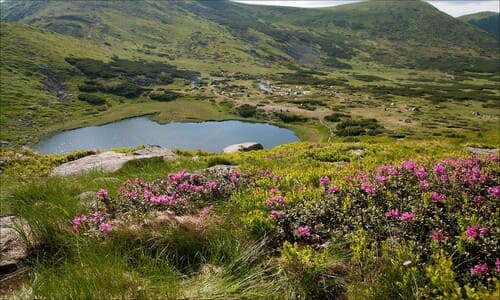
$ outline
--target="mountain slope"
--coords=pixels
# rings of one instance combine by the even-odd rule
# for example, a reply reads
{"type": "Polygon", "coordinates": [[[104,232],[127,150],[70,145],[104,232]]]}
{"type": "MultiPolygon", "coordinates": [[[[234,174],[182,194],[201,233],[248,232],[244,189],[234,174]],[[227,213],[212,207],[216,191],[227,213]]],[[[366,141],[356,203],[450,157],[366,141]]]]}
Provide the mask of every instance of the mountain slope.
{"type": "MultiPolygon", "coordinates": [[[[338,109],[353,110],[358,117],[374,114],[373,108],[386,105],[385,101],[392,99],[408,105],[425,105],[450,101],[475,101],[469,109],[496,116],[498,92],[498,40],[482,31],[451,17],[420,1],[404,2],[373,1],[320,9],[251,6],[227,1],[8,1],[0,3],[3,20],[0,24],[1,57],[0,138],[16,145],[26,144],[57,130],[113,121],[121,118],[161,112],[164,121],[177,120],[234,118],[240,116],[237,108],[245,104],[255,106],[256,120],[283,122],[294,119],[287,115],[278,118],[273,111],[280,109],[307,116],[308,123],[285,124],[304,133],[307,126],[314,127],[314,138],[321,139],[321,131],[332,132],[329,127],[318,120],[338,109]],[[279,96],[263,94],[256,85],[260,81],[268,81],[290,91],[279,96]],[[180,113],[173,111],[186,103],[198,106],[199,115],[180,113]],[[193,76],[201,75],[202,88],[191,88],[193,76]],[[158,101],[169,101],[178,96],[182,100],[168,103],[158,101]],[[237,74],[238,78],[223,78],[227,74],[237,74]],[[305,88],[304,93],[292,89],[305,88]]],[[[409,132],[399,124],[407,116],[405,110],[399,110],[396,115],[384,117],[392,129],[409,132]]],[[[431,134],[441,122],[428,114],[426,122],[414,122],[415,126],[426,124],[426,135],[431,134]]],[[[445,130],[469,123],[471,111],[465,112],[460,124],[448,124],[445,130]]],[[[476,123],[469,128],[480,131],[482,124],[476,123]]],[[[456,110],[444,113],[455,115],[456,110]]]]}
{"type": "Polygon", "coordinates": [[[33,135],[37,135],[39,130],[50,124],[61,122],[65,118],[70,118],[74,113],[84,109],[83,104],[69,101],[71,97],[68,93],[68,79],[73,75],[71,66],[63,59],[71,55],[107,60],[106,53],[103,49],[83,41],[62,35],[52,33],[42,29],[19,23],[2,22],[0,34],[1,45],[0,58],[2,63],[0,71],[1,78],[0,83],[1,94],[0,103],[2,110],[0,117],[0,138],[10,140],[15,139],[22,143],[30,141],[33,135]]]}
{"type": "Polygon", "coordinates": [[[174,57],[183,62],[195,60],[199,62],[215,61],[219,63],[255,65],[259,66],[299,64],[338,68],[349,68],[351,63],[359,60],[400,67],[413,67],[421,69],[439,69],[445,71],[491,71],[491,59],[498,59],[498,45],[496,40],[483,32],[468,26],[421,1],[370,1],[329,8],[305,9],[248,5],[221,0],[207,1],[71,1],[65,2],[55,1],[37,2],[7,1],[2,4],[2,19],[25,22],[57,32],[121,49],[125,48],[138,52],[174,57]]]}
{"type": "Polygon", "coordinates": [[[457,19],[470,23],[475,26],[476,26],[500,39],[500,13],[492,12],[481,12],[478,13],[462,16],[457,19]]]}

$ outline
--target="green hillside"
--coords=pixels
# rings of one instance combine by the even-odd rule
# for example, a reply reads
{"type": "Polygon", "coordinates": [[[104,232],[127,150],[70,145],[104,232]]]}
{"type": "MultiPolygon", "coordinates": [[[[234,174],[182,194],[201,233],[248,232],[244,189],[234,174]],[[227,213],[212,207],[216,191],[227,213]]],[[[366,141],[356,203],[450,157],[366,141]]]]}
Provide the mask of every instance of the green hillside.
{"type": "Polygon", "coordinates": [[[3,5],[2,14],[4,19],[29,23],[53,31],[104,44],[111,48],[122,48],[153,56],[164,55],[168,57],[199,62],[207,60],[241,65],[249,61],[255,64],[292,64],[299,63],[338,68],[348,68],[351,60],[362,59],[386,65],[424,69],[439,69],[445,71],[491,71],[489,60],[497,57],[497,42],[490,37],[439,11],[429,4],[418,1],[403,2],[371,1],[324,9],[303,9],[246,5],[223,0],[210,1],[122,1],[116,2],[94,1],[53,1],[41,2],[6,1],[3,5]]]}
{"type": "Polygon", "coordinates": [[[242,119],[275,123],[295,130],[303,140],[324,141],[354,132],[358,135],[380,134],[395,137],[423,137],[446,136],[472,140],[498,140],[495,123],[498,117],[498,41],[482,31],[442,13],[430,5],[419,1],[403,2],[371,1],[329,8],[309,9],[247,5],[222,1],[6,1],[1,3],[2,20],[1,27],[1,54],[2,64],[0,138],[16,146],[34,143],[43,136],[59,130],[105,123],[132,116],[154,114],[157,121],[242,119]],[[257,86],[263,80],[283,89],[272,96],[264,94],[257,86]],[[363,130],[368,118],[377,118],[376,130],[363,130]],[[201,89],[191,89],[192,80],[202,80],[201,89]],[[251,105],[252,114],[242,113],[244,105],[251,105]],[[419,106],[422,114],[413,115],[411,108],[419,106]],[[337,114],[353,117],[353,122],[340,118],[337,114]],[[276,113],[276,109],[289,111],[289,115],[276,113]],[[376,108],[383,108],[387,113],[375,113],[376,108]]]}
{"type": "MultiPolygon", "coordinates": [[[[245,5],[225,0],[113,1],[6,0],[0,3],[0,222],[2,231],[0,263],[0,299],[488,299],[500,299],[500,201],[499,168],[500,73],[498,40],[486,32],[441,12],[423,1],[369,1],[329,8],[309,9],[245,5]],[[64,154],[42,154],[33,150],[39,140],[58,131],[104,124],[147,114],[160,123],[175,121],[237,120],[266,123],[293,130],[301,141],[260,150],[227,154],[174,148],[168,158],[136,156],[157,147],[112,148],[121,159],[133,159],[109,174],[95,169],[67,177],[51,176],[51,170],[65,163],[102,157],[105,164],[113,162],[107,149],[80,150],[64,154]]],[[[139,129],[129,127],[129,137],[144,134],[139,129]]]]}
{"type": "Polygon", "coordinates": [[[479,12],[481,13],[469,14],[471,15],[460,16],[458,19],[469,23],[491,34],[500,39],[500,14],[493,12],[479,12]]]}

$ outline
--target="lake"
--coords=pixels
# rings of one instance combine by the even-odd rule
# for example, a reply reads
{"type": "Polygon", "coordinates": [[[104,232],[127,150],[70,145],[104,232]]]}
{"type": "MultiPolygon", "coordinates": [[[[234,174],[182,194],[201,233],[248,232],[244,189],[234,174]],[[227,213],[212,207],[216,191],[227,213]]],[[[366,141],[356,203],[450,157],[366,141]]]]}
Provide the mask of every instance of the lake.
{"type": "Polygon", "coordinates": [[[259,142],[266,148],[271,148],[277,145],[293,142],[299,140],[293,131],[268,124],[260,123],[252,123],[237,121],[232,121],[188,123],[173,122],[166,124],[160,124],[154,121],[148,116],[142,116],[123,120],[99,126],[87,127],[60,132],[48,137],[35,146],[36,150],[42,153],[65,153],[70,151],[86,149],[100,149],[105,150],[120,147],[133,147],[146,144],[153,144],[173,149],[200,149],[213,152],[222,152],[223,148],[229,145],[244,142],[259,142]]]}

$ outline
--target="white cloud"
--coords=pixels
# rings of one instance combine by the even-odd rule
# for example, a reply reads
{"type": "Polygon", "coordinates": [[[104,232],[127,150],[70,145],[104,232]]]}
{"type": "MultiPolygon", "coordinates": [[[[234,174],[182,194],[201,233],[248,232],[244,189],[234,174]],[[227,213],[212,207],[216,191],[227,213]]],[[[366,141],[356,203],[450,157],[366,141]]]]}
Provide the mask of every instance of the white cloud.
{"type": "MultiPolygon", "coordinates": [[[[491,11],[500,12],[500,1],[495,0],[487,1],[460,0],[450,1],[432,1],[426,1],[440,10],[455,17],[468,14],[485,11],[491,11]]],[[[269,5],[283,6],[306,7],[312,8],[315,7],[321,7],[334,6],[356,2],[360,2],[361,0],[342,1],[338,0],[291,0],[287,1],[255,0],[233,0],[233,1],[250,4],[269,5]]]]}
{"type": "Polygon", "coordinates": [[[428,2],[440,10],[450,15],[455,17],[474,13],[478,12],[489,11],[500,12],[500,2],[495,0],[496,1],[426,1],[428,2]]]}

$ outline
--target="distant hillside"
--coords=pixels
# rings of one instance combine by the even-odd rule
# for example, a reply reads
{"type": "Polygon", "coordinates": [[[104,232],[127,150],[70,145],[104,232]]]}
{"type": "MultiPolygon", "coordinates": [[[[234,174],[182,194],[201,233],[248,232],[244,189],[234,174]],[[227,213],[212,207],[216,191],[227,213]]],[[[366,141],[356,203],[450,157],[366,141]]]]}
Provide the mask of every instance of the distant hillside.
{"type": "Polygon", "coordinates": [[[478,72],[495,71],[492,61],[498,58],[497,41],[487,34],[441,12],[429,4],[419,1],[371,1],[329,8],[309,9],[247,5],[223,0],[195,1],[47,1],[7,1],[2,4],[2,19],[24,22],[56,32],[91,41],[107,47],[112,51],[123,50],[132,51],[141,56],[166,58],[186,67],[194,65],[205,65],[210,62],[248,68],[252,66],[265,68],[300,64],[326,68],[351,68],[352,64],[366,63],[422,69],[436,69],[451,72],[468,70],[478,72]]]}
{"type": "Polygon", "coordinates": [[[500,39],[500,13],[492,12],[481,12],[478,13],[462,16],[457,19],[467,22],[478,27],[500,39]]]}

